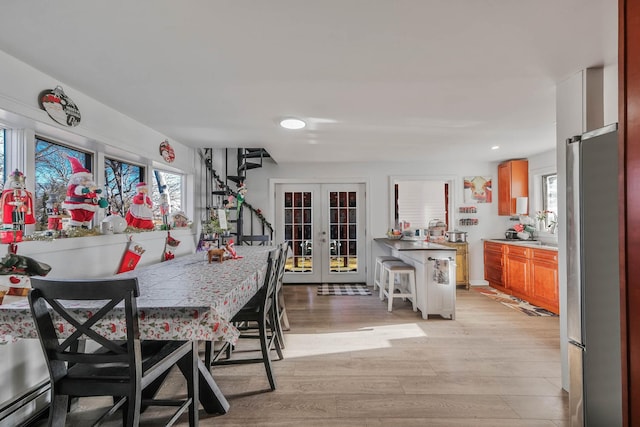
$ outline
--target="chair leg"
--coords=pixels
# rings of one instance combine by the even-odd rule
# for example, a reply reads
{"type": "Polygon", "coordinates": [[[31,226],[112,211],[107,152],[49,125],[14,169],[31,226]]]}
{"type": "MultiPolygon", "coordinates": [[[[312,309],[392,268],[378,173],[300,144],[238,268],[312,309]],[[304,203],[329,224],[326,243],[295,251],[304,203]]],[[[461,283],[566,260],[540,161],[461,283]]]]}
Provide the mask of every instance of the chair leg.
{"type": "Polygon", "coordinates": [[[141,411],[141,402],[142,398],[141,394],[141,390],[138,389],[134,395],[129,396],[129,397],[123,406],[123,413],[126,417],[125,425],[126,427],[133,426],[137,427],[139,423],[141,411]]]}
{"type": "Polygon", "coordinates": [[[272,339],[274,343],[274,346],[280,360],[285,359],[282,352],[282,348],[284,348],[283,343],[281,340],[282,333],[279,327],[278,317],[277,310],[274,305],[270,311],[270,314],[271,320],[270,320],[272,339]]]}
{"type": "Polygon", "coordinates": [[[192,350],[178,362],[178,366],[186,380],[187,386],[188,396],[191,400],[191,403],[189,407],[189,427],[198,426],[199,408],[199,399],[198,354],[198,341],[192,341],[192,350]]]}
{"type": "Polygon", "coordinates": [[[279,293],[274,300],[275,307],[274,308],[274,319],[276,330],[278,337],[278,344],[279,348],[284,349],[284,339],[283,326],[281,320],[281,309],[279,301],[279,295],[282,293],[279,293]]]}
{"type": "Polygon", "coordinates": [[[271,389],[272,390],[276,390],[276,383],[275,378],[272,371],[272,366],[270,358],[269,340],[267,334],[267,322],[265,317],[259,322],[259,331],[261,346],[262,356],[264,365],[271,389]]]}
{"type": "Polygon", "coordinates": [[[55,395],[52,399],[49,411],[49,426],[54,427],[65,427],[67,411],[68,411],[68,406],[69,396],[65,395],[55,395]]]}
{"type": "Polygon", "coordinates": [[[283,326],[283,330],[286,331],[290,330],[290,326],[289,322],[286,308],[284,298],[283,292],[281,291],[278,296],[279,304],[279,316],[281,319],[281,323],[283,326]]]}

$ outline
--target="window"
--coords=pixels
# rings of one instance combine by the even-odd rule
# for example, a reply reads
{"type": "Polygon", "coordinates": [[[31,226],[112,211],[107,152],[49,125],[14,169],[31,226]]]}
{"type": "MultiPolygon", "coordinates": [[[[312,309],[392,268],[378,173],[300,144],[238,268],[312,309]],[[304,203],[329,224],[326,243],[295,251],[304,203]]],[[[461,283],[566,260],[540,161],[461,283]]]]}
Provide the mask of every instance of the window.
{"type": "Polygon", "coordinates": [[[106,197],[109,204],[108,212],[117,212],[124,217],[128,211],[130,203],[136,192],[136,185],[144,180],[144,167],[113,159],[105,158],[105,171],[106,197]]]}
{"type": "Polygon", "coordinates": [[[171,214],[182,210],[182,175],[156,170],[155,169],[151,195],[153,206],[154,222],[159,225],[166,224],[170,221],[171,214]]]}
{"type": "Polygon", "coordinates": [[[56,205],[60,206],[65,200],[69,178],[72,174],[72,169],[68,157],[75,157],[87,170],[91,171],[92,159],[91,154],[41,139],[36,136],[35,159],[35,187],[34,214],[36,221],[36,231],[47,230],[48,214],[56,205]]]}
{"type": "Polygon", "coordinates": [[[557,174],[542,175],[542,187],[543,209],[545,211],[551,211],[557,214],[558,213],[557,194],[557,174]]]}
{"type": "Polygon", "coordinates": [[[5,154],[5,129],[0,128],[0,177],[1,183],[5,183],[5,160],[4,162],[5,154]]]}

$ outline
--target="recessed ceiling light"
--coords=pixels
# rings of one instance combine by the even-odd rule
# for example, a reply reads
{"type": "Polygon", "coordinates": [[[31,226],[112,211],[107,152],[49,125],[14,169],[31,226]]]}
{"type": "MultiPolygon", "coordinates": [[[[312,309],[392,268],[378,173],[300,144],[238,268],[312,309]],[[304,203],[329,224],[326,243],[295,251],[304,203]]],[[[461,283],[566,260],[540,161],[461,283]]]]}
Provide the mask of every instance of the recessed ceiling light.
{"type": "Polygon", "coordinates": [[[492,146],[491,148],[492,150],[496,150],[500,148],[500,147],[496,145],[497,146],[492,146]]]}
{"type": "Polygon", "coordinates": [[[301,129],[305,127],[306,123],[303,121],[299,119],[295,118],[285,118],[287,119],[282,119],[280,122],[280,126],[286,129],[295,130],[301,129]]]}

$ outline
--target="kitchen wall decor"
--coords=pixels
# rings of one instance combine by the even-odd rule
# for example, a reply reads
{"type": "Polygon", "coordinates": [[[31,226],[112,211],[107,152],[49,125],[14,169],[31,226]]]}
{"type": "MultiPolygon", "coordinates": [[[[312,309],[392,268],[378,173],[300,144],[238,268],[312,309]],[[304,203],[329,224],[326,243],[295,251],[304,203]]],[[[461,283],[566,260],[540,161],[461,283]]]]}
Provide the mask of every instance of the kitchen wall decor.
{"type": "Polygon", "coordinates": [[[492,177],[473,176],[471,177],[464,177],[464,203],[492,203],[492,177]]]}
{"type": "Polygon", "coordinates": [[[41,109],[45,110],[51,119],[60,124],[72,127],[77,126],[80,122],[81,116],[78,108],[72,100],[65,95],[62,87],[57,86],[53,89],[46,89],[40,92],[38,99],[38,103],[41,109]]]}

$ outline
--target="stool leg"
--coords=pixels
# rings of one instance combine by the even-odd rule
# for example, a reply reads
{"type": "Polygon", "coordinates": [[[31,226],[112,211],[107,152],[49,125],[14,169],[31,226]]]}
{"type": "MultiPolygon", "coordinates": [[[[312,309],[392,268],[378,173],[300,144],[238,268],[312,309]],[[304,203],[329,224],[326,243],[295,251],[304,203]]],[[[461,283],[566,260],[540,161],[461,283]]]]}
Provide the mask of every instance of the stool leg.
{"type": "Polygon", "coordinates": [[[392,310],[393,302],[394,296],[393,298],[395,287],[395,273],[390,271],[388,271],[388,279],[389,277],[388,284],[388,311],[391,312],[392,310]]]}
{"type": "Polygon", "coordinates": [[[415,312],[417,312],[416,297],[416,292],[415,273],[410,271],[409,276],[409,280],[410,292],[412,296],[411,298],[413,310],[415,312]]]}
{"type": "Polygon", "coordinates": [[[380,301],[384,301],[384,293],[386,284],[385,279],[385,275],[387,272],[384,268],[383,264],[381,267],[380,277],[379,288],[379,297],[380,301]]]}
{"type": "Polygon", "coordinates": [[[376,262],[374,272],[374,277],[373,290],[375,291],[377,285],[379,287],[380,280],[380,276],[381,276],[380,272],[381,262],[380,264],[377,260],[376,262]]]}

